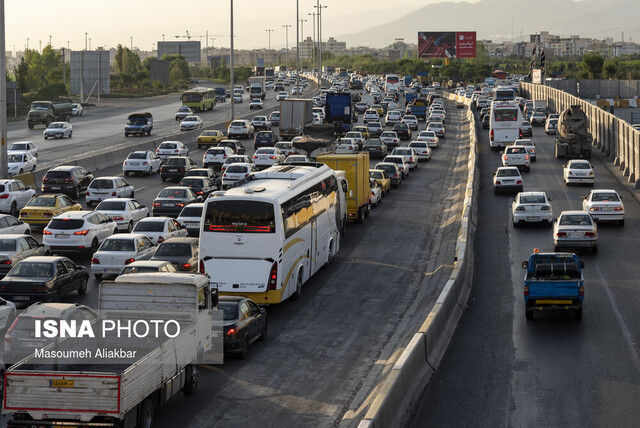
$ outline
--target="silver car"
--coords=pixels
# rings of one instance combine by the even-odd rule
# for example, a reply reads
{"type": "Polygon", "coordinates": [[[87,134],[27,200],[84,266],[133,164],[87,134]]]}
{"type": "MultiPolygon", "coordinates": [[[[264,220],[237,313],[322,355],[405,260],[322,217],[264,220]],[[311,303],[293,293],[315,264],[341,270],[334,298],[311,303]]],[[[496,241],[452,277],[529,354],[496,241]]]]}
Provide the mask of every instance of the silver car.
{"type": "Polygon", "coordinates": [[[590,248],[593,253],[597,253],[598,237],[597,225],[591,216],[587,211],[563,211],[554,224],[553,232],[554,246],[556,252],[563,248],[590,248]]]}

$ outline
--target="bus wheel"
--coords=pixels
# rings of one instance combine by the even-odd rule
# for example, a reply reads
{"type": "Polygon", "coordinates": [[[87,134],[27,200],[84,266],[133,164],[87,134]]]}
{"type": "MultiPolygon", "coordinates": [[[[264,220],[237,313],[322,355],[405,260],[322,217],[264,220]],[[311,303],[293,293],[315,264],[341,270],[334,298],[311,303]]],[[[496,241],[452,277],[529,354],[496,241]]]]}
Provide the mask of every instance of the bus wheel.
{"type": "Polygon", "coordinates": [[[148,397],[142,404],[140,413],[139,417],[139,421],[137,425],[140,428],[150,428],[153,426],[154,412],[153,401],[148,397]]]}
{"type": "Polygon", "coordinates": [[[299,269],[297,277],[296,290],[292,296],[295,299],[299,299],[301,295],[302,290],[303,274],[303,269],[299,269]]]}

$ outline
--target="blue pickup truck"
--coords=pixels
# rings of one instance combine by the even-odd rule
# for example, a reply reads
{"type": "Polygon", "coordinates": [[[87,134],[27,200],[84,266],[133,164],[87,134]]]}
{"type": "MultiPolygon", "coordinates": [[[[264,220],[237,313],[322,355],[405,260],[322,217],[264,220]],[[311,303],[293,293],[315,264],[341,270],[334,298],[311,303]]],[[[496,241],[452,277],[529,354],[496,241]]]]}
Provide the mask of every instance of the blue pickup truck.
{"type": "Polygon", "coordinates": [[[411,114],[415,115],[419,120],[426,121],[427,115],[428,106],[429,104],[427,100],[422,98],[415,98],[410,104],[410,108],[411,114]]]}
{"type": "Polygon", "coordinates": [[[142,136],[146,134],[150,135],[153,128],[153,118],[151,113],[145,112],[147,113],[137,113],[129,115],[127,124],[124,130],[125,137],[128,137],[130,135],[138,135],[142,136]]]}
{"type": "Polygon", "coordinates": [[[533,320],[535,312],[550,311],[567,311],[577,320],[581,319],[582,315],[584,292],[582,269],[584,265],[575,253],[562,253],[558,252],[542,253],[535,250],[528,260],[523,262],[523,267],[526,271],[524,279],[524,295],[526,320],[533,320]]]}
{"type": "Polygon", "coordinates": [[[325,119],[326,123],[333,124],[336,130],[336,135],[343,135],[351,130],[351,128],[354,118],[351,94],[346,92],[340,93],[329,92],[326,96],[325,107],[325,119]]]}

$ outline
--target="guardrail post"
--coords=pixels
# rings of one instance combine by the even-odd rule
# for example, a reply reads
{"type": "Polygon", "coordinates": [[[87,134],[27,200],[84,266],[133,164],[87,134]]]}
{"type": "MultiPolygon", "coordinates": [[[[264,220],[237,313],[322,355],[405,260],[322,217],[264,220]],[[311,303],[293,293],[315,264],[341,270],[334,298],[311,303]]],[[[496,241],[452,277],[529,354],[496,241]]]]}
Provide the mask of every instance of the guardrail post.
{"type": "Polygon", "coordinates": [[[622,138],[623,148],[624,146],[621,166],[623,170],[623,174],[626,178],[629,174],[630,168],[629,169],[630,152],[629,148],[628,131],[623,122],[624,121],[618,120],[622,138]]]}
{"type": "Polygon", "coordinates": [[[617,141],[615,137],[616,134],[613,125],[612,115],[610,113],[606,113],[607,127],[607,136],[609,143],[609,148],[610,152],[608,156],[615,166],[618,153],[617,141]]]}
{"type": "Polygon", "coordinates": [[[621,170],[623,167],[623,152],[622,141],[619,123],[615,118],[611,118],[611,127],[614,132],[613,136],[616,147],[616,156],[613,164],[619,166],[621,170]]]}
{"type": "Polygon", "coordinates": [[[634,159],[634,180],[633,182],[636,189],[640,187],[640,131],[632,130],[633,141],[634,151],[635,156],[634,159]]]}

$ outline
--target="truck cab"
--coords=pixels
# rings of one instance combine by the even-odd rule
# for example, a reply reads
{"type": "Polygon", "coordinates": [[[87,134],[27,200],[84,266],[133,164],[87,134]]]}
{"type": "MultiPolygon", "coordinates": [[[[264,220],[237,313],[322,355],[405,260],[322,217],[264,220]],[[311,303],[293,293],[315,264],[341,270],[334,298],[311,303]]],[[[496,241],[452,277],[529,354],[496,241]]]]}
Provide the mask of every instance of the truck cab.
{"type": "Polygon", "coordinates": [[[533,320],[536,312],[554,311],[559,312],[568,312],[577,320],[581,319],[582,313],[584,293],[583,276],[582,271],[584,264],[575,253],[563,253],[557,252],[541,253],[536,249],[529,259],[522,264],[525,271],[523,292],[525,304],[525,314],[527,320],[533,320]]]}

